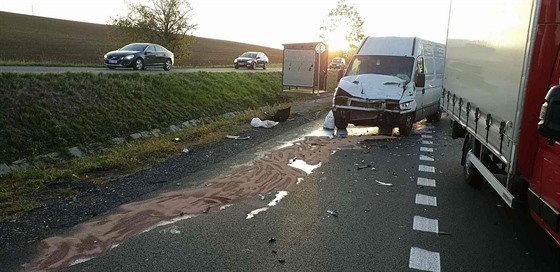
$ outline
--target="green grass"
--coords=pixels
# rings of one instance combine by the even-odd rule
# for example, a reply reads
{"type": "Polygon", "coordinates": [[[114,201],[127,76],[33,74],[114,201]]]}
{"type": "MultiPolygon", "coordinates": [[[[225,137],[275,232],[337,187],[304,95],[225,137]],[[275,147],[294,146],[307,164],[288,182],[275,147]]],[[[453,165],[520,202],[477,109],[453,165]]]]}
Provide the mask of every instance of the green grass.
{"type": "Polygon", "coordinates": [[[0,116],[0,151],[0,162],[8,162],[51,152],[59,152],[67,147],[105,141],[115,137],[126,136],[132,133],[158,128],[162,129],[193,119],[197,119],[279,103],[281,73],[214,73],[198,72],[194,73],[129,74],[105,73],[23,74],[13,73],[0,73],[0,116]]]}

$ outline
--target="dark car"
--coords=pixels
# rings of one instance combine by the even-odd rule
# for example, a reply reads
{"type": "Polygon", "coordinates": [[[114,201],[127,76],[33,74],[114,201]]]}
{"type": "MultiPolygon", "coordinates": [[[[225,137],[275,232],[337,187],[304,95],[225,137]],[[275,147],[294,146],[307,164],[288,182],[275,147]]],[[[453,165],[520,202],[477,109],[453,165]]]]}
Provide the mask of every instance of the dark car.
{"type": "Polygon", "coordinates": [[[128,68],[132,68],[135,70],[141,70],[151,66],[162,67],[165,71],[169,71],[174,62],[174,54],[163,46],[151,43],[131,43],[117,50],[109,52],[104,55],[104,64],[110,69],[114,69],[118,67],[128,68]]]}
{"type": "Polygon", "coordinates": [[[332,59],[328,67],[330,69],[344,69],[345,67],[345,59],[340,57],[336,57],[332,59]]]}
{"type": "Polygon", "coordinates": [[[269,63],[269,59],[268,59],[267,55],[261,52],[246,52],[234,60],[234,66],[236,70],[240,67],[246,67],[250,69],[254,69],[257,67],[261,67],[266,70],[267,67],[269,63]]]}

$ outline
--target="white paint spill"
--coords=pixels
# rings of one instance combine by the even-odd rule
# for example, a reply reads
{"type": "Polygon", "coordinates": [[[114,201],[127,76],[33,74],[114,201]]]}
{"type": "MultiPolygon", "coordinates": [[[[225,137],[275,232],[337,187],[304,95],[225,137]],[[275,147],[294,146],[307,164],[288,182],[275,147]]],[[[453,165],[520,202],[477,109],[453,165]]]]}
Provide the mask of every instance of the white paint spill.
{"type": "Polygon", "coordinates": [[[289,194],[288,193],[287,191],[279,191],[276,195],[275,199],[268,203],[268,206],[271,207],[277,205],[280,201],[282,199],[289,194]]]}
{"type": "Polygon", "coordinates": [[[70,265],[70,266],[74,266],[74,265],[86,262],[94,258],[79,258],[81,259],[77,259],[71,262],[70,265]]]}
{"type": "Polygon", "coordinates": [[[436,173],[435,172],[435,167],[431,166],[421,165],[420,164],[418,170],[422,172],[436,173]]]}
{"type": "Polygon", "coordinates": [[[229,207],[234,205],[232,204],[227,204],[222,206],[221,205],[220,210],[224,210],[229,207]]]}
{"type": "Polygon", "coordinates": [[[440,253],[430,251],[415,247],[412,247],[410,253],[409,268],[414,269],[426,271],[437,272],[441,272],[440,257],[440,253]]]}
{"type": "Polygon", "coordinates": [[[434,137],[431,135],[421,135],[422,138],[427,139],[431,139],[434,137]]]}
{"type": "Polygon", "coordinates": [[[427,218],[419,216],[414,216],[413,225],[413,230],[435,233],[436,235],[439,231],[438,224],[438,220],[434,219],[427,218]]]}
{"type": "Polygon", "coordinates": [[[307,174],[311,174],[312,171],[320,167],[321,165],[321,163],[320,163],[316,165],[310,165],[305,162],[305,161],[298,159],[293,159],[287,164],[290,166],[301,170],[307,173],[307,174]]]}
{"type": "Polygon", "coordinates": [[[148,232],[158,227],[167,225],[175,223],[179,221],[188,219],[196,217],[198,215],[182,215],[184,216],[180,216],[168,221],[163,221],[141,232],[143,233],[148,232]]]}
{"type": "Polygon", "coordinates": [[[256,215],[261,212],[267,211],[269,209],[268,207],[264,207],[264,208],[257,209],[252,211],[247,215],[246,219],[250,219],[254,217],[256,215]]]}
{"type": "Polygon", "coordinates": [[[426,178],[418,177],[417,181],[417,185],[431,187],[436,187],[436,181],[434,179],[430,179],[426,178]]]}
{"type": "Polygon", "coordinates": [[[433,145],[433,141],[431,141],[423,140],[422,143],[424,145],[433,145]]]}
{"type": "Polygon", "coordinates": [[[432,206],[436,207],[437,205],[437,199],[436,197],[420,194],[416,194],[416,196],[415,203],[419,205],[432,206]]]}
{"type": "Polygon", "coordinates": [[[425,152],[430,152],[430,153],[434,151],[433,148],[425,147],[420,147],[420,151],[425,152]]]}
{"type": "Polygon", "coordinates": [[[434,158],[429,156],[423,155],[421,153],[420,158],[420,160],[425,161],[433,162],[434,160],[434,158]]]}
{"type": "Polygon", "coordinates": [[[304,178],[299,177],[301,178],[297,178],[297,180],[296,184],[300,184],[303,180],[304,182],[304,178]]]}

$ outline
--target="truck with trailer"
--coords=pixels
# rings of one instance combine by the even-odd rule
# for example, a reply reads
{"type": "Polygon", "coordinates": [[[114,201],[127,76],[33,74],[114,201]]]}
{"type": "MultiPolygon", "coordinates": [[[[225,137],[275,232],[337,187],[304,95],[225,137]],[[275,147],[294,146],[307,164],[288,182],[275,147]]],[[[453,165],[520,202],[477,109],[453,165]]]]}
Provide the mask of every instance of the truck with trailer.
{"type": "Polygon", "coordinates": [[[473,3],[467,0],[452,0],[450,6],[441,107],[451,120],[451,135],[453,139],[464,138],[461,159],[465,181],[473,186],[487,181],[507,204],[513,208],[527,206],[534,220],[560,245],[560,50],[560,0],[490,0],[473,3]]]}

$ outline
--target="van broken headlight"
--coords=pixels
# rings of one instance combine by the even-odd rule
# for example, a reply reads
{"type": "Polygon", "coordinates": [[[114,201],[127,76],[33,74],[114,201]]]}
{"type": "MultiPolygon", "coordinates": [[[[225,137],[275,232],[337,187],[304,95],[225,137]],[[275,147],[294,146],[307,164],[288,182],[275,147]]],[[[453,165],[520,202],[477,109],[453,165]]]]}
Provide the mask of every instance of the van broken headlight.
{"type": "Polygon", "coordinates": [[[400,103],[400,110],[407,110],[411,109],[410,106],[411,106],[411,102],[407,102],[403,103],[400,103]]]}

